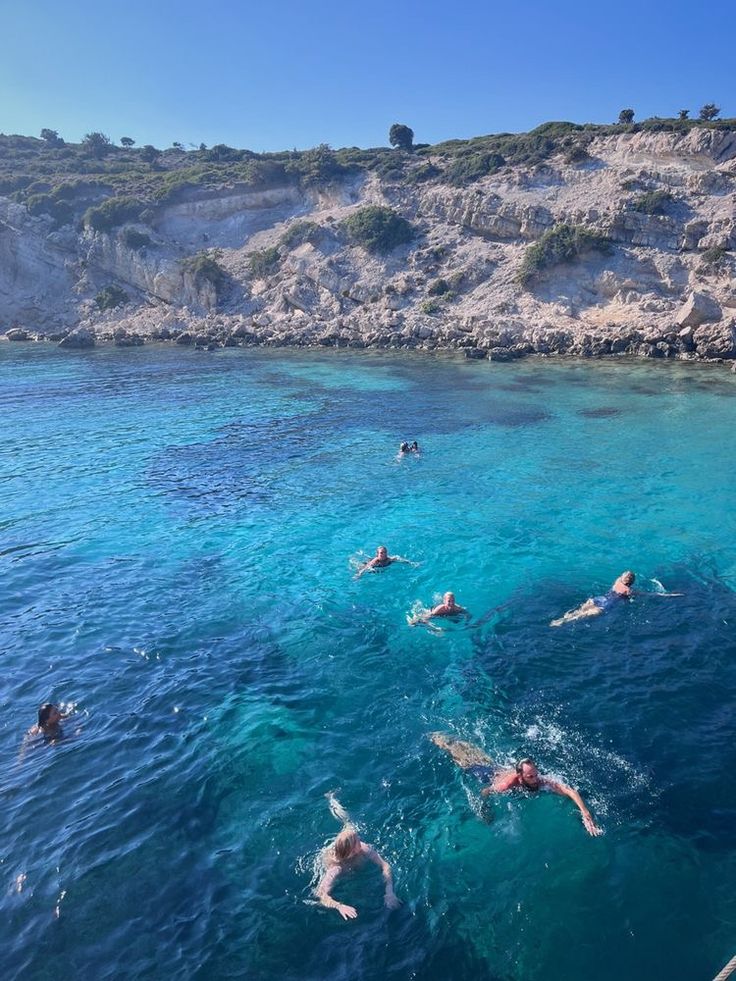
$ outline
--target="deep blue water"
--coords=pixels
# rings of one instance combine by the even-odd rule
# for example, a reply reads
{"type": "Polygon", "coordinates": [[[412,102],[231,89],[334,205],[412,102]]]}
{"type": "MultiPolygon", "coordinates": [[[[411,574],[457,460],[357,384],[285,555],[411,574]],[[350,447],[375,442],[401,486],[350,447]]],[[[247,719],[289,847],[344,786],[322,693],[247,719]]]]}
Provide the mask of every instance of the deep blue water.
{"type": "Polygon", "coordinates": [[[736,952],[734,692],[736,688],[736,377],[710,366],[530,362],[506,365],[378,354],[223,351],[208,355],[170,348],[79,353],[8,343],[0,347],[0,514],[2,705],[0,720],[0,956],[3,978],[164,979],[490,979],[522,981],[707,980],[736,952]],[[570,802],[549,795],[497,797],[481,819],[478,788],[425,738],[439,728],[476,742],[504,766],[523,754],[580,789],[607,834],[590,839],[570,802]],[[338,830],[322,795],[334,786],[370,841],[392,862],[401,910],[383,909],[380,875],[362,871],[334,891],[361,914],[348,924],[310,902],[316,855],[338,830]],[[682,599],[644,598],[595,621],[550,630],[547,621],[607,586],[629,566],[643,587],[683,591],[682,599]],[[450,626],[440,636],[406,626],[405,614],[448,588],[474,613],[470,627],[450,626]],[[75,704],[63,742],[18,755],[24,732],[46,699],[75,704]],[[420,563],[353,580],[350,559],[383,545],[420,563]],[[420,440],[423,456],[396,461],[401,438],[420,440]]]}

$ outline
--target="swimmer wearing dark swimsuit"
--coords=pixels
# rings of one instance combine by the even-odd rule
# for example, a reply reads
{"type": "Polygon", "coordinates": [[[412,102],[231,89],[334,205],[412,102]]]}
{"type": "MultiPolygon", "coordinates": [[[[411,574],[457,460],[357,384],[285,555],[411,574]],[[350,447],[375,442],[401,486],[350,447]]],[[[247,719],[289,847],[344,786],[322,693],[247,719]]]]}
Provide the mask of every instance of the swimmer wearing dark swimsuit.
{"type": "Polygon", "coordinates": [[[475,777],[482,783],[491,783],[496,772],[495,768],[490,765],[474,764],[464,768],[463,771],[475,777]]]}
{"type": "Polygon", "coordinates": [[[636,579],[633,572],[627,570],[617,578],[610,589],[604,594],[590,598],[578,608],[566,612],[563,616],[551,621],[549,626],[556,627],[580,619],[599,616],[618,604],[618,600],[627,600],[631,598],[633,591],[631,587],[636,579]]]}
{"type": "Polygon", "coordinates": [[[628,601],[629,597],[625,594],[610,589],[607,593],[592,598],[592,602],[602,611],[607,611],[619,601],[628,601]]]}

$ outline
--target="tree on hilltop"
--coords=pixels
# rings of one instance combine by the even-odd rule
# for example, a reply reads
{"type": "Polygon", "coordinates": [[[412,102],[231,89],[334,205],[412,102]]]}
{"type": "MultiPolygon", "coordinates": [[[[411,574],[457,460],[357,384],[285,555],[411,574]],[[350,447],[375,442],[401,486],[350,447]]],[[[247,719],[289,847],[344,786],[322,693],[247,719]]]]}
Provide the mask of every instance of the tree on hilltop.
{"type": "Polygon", "coordinates": [[[144,162],[151,164],[159,157],[159,151],[152,145],[144,145],[141,150],[141,156],[144,162]]]}
{"type": "Polygon", "coordinates": [[[83,137],[82,144],[83,148],[94,157],[100,158],[111,148],[111,139],[106,135],[98,131],[94,131],[87,134],[83,137]]]}
{"type": "Polygon", "coordinates": [[[64,145],[65,141],[61,138],[59,136],[57,131],[47,128],[43,128],[40,133],[40,137],[50,146],[56,147],[64,145]]]}
{"type": "Polygon", "coordinates": [[[635,113],[633,109],[627,108],[620,111],[618,119],[618,124],[629,124],[633,123],[635,113]]]}
{"type": "Polygon", "coordinates": [[[389,134],[389,141],[391,146],[400,148],[410,153],[413,148],[414,133],[412,129],[404,124],[395,123],[390,127],[389,134]]]}
{"type": "Polygon", "coordinates": [[[680,109],[678,112],[678,118],[681,120],[687,120],[689,117],[689,109],[680,109]]]}
{"type": "Polygon", "coordinates": [[[699,112],[699,119],[707,121],[711,121],[716,119],[720,113],[721,109],[712,103],[703,105],[699,112]]]}
{"type": "Polygon", "coordinates": [[[135,144],[135,140],[129,137],[125,136],[120,139],[121,145],[126,148],[130,148],[135,144]]]}

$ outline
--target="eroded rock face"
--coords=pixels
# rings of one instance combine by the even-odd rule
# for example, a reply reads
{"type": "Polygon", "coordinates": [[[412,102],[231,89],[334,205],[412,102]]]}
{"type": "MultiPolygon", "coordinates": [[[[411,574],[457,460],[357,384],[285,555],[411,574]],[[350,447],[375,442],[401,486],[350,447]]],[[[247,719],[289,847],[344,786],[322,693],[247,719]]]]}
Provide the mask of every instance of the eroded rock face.
{"type": "Polygon", "coordinates": [[[79,346],[86,334],[127,347],[158,338],[205,349],[212,345],[246,344],[457,349],[470,358],[511,358],[529,353],[698,358],[732,357],[731,333],[721,325],[736,309],[736,230],[736,133],[698,129],[681,136],[641,133],[594,139],[589,148],[592,159],[583,166],[567,165],[562,152],[540,166],[506,168],[460,189],[437,178],[425,183],[383,183],[374,173],[310,192],[292,186],[255,192],[242,187],[185,191],[176,202],[161,206],[150,223],[133,226],[149,240],[144,249],[129,248],[125,227],[106,233],[77,232],[71,225],[54,231],[48,219],[33,217],[19,204],[0,198],[0,322],[79,346]],[[518,275],[528,247],[561,222],[582,225],[607,234],[614,244],[610,254],[583,253],[575,263],[552,265],[524,288],[518,275]],[[345,218],[367,204],[389,205],[410,220],[417,230],[417,240],[378,257],[350,244],[341,224],[345,218]],[[211,251],[225,275],[219,288],[187,271],[186,257],[211,251]],[[101,314],[94,298],[109,285],[122,288],[130,300],[123,306],[101,314]],[[277,247],[279,256],[268,273],[257,277],[250,268],[253,251],[277,247]],[[319,226],[306,241],[292,247],[282,241],[284,232],[305,219],[319,226]],[[659,215],[641,211],[641,195],[662,190],[670,193],[659,215]]]}
{"type": "Polygon", "coordinates": [[[722,316],[720,305],[709,295],[699,292],[693,292],[677,314],[676,322],[681,327],[695,327],[707,322],[718,321],[722,316]]]}

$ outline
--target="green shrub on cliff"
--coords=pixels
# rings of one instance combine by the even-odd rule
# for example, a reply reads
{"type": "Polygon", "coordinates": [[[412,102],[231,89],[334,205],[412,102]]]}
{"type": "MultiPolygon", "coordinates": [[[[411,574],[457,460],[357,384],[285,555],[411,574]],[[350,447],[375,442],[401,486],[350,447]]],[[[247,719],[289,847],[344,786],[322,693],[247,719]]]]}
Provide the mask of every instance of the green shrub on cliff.
{"type": "Polygon", "coordinates": [[[354,168],[342,162],[335,151],[327,144],[320,144],[319,146],[303,151],[292,156],[283,166],[285,173],[294,175],[306,186],[315,186],[328,184],[353,172],[354,168]]]}
{"type": "Polygon", "coordinates": [[[358,210],[342,222],[342,226],[354,243],[361,246],[371,253],[384,254],[389,252],[400,245],[410,243],[415,237],[415,231],[412,224],[391,209],[384,206],[371,205],[358,210]]]}
{"type": "Polygon", "coordinates": [[[669,191],[662,189],[658,189],[652,191],[646,192],[632,201],[629,206],[634,211],[651,215],[660,214],[664,212],[666,205],[672,201],[672,195],[669,191]]]}
{"type": "Polygon", "coordinates": [[[202,252],[186,258],[181,262],[182,270],[192,276],[196,287],[200,287],[206,283],[210,283],[216,291],[222,288],[227,280],[227,274],[214,255],[207,252],[202,252]]]}
{"type": "Polygon", "coordinates": [[[721,246],[715,246],[705,250],[701,256],[701,267],[707,270],[714,270],[721,266],[727,255],[727,250],[721,246]]]}
{"type": "Polygon", "coordinates": [[[25,203],[30,215],[49,215],[54,221],[56,226],[60,227],[72,221],[74,217],[74,211],[72,207],[67,201],[58,198],[52,194],[40,193],[42,194],[32,194],[26,198],[25,203]]]}
{"type": "Polygon", "coordinates": [[[101,290],[95,297],[95,301],[100,311],[113,309],[128,302],[129,296],[123,289],[116,285],[108,285],[101,290]]]}
{"type": "Polygon", "coordinates": [[[323,229],[316,222],[306,221],[297,221],[288,226],[286,230],[280,238],[279,245],[287,249],[293,249],[307,242],[314,244],[320,238],[323,233],[323,229]]]}
{"type": "Polygon", "coordinates": [[[275,271],[280,259],[280,253],[278,247],[271,247],[265,249],[259,250],[251,254],[249,261],[250,272],[256,278],[265,278],[275,271]]]}
{"type": "Polygon", "coordinates": [[[567,224],[559,224],[545,232],[537,242],[527,248],[518,275],[519,282],[526,286],[544,269],[557,264],[574,262],[584,252],[594,250],[607,255],[611,250],[610,241],[603,235],[583,226],[574,226],[567,224]]]}
{"type": "Polygon", "coordinates": [[[462,186],[480,179],[493,173],[505,165],[505,159],[501,154],[484,152],[470,154],[465,156],[457,157],[446,170],[445,175],[447,181],[455,186],[462,186]]]}
{"type": "Polygon", "coordinates": [[[441,296],[451,292],[451,285],[443,278],[438,278],[431,283],[428,287],[427,292],[429,296],[441,296]]]}
{"type": "Polygon", "coordinates": [[[151,245],[152,241],[148,235],[133,228],[125,228],[122,237],[125,245],[134,250],[140,250],[151,245]]]}
{"type": "Polygon", "coordinates": [[[584,145],[577,143],[567,149],[564,155],[565,162],[572,165],[575,165],[587,162],[591,159],[588,150],[584,145]]]}
{"type": "Polygon", "coordinates": [[[84,222],[87,227],[97,231],[106,232],[127,222],[137,220],[144,206],[143,202],[135,198],[126,196],[108,198],[99,205],[89,208],[84,216],[84,222]]]}

